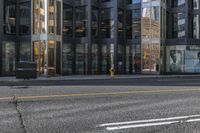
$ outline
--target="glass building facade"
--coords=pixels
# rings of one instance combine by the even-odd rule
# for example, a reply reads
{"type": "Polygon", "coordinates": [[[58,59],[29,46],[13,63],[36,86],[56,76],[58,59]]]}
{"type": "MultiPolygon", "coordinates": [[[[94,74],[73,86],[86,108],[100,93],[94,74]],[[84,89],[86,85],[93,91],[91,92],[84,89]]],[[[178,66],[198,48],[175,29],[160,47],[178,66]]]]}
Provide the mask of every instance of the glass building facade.
{"type": "Polygon", "coordinates": [[[89,74],[108,74],[111,66],[114,66],[116,74],[161,73],[159,74],[174,73],[200,73],[200,15],[199,10],[200,4],[199,0],[0,0],[0,7],[0,76],[11,76],[15,75],[15,70],[16,62],[23,61],[31,61],[36,63],[38,75],[58,75],[89,74]]]}

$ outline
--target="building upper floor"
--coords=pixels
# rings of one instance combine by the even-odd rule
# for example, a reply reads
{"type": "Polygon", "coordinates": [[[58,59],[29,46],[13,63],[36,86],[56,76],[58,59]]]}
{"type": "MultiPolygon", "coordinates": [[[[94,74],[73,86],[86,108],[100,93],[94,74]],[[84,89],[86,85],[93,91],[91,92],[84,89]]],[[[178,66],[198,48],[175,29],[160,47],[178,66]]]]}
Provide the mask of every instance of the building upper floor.
{"type": "MultiPolygon", "coordinates": [[[[148,23],[145,26],[144,23],[148,22],[156,20],[159,21],[159,29],[167,35],[160,35],[162,38],[173,39],[185,38],[198,39],[200,38],[200,8],[200,0],[125,0],[2,0],[0,6],[1,13],[0,14],[1,21],[0,22],[0,35],[9,35],[30,36],[36,34],[52,34],[61,35],[64,37],[84,38],[89,36],[90,33],[93,38],[112,39],[116,37],[130,39],[140,39],[142,35],[141,27],[148,26],[148,23]],[[114,33],[117,31],[118,34],[114,33]]],[[[158,23],[154,23],[156,27],[158,23]]]]}

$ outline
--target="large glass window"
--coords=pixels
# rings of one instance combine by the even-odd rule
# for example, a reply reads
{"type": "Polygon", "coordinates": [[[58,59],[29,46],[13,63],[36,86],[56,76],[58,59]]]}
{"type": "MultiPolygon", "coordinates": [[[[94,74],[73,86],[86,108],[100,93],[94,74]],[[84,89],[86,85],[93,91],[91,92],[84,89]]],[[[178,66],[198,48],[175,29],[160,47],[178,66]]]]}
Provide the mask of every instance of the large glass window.
{"type": "Polygon", "coordinates": [[[31,57],[31,42],[26,41],[22,41],[21,43],[20,41],[20,61],[30,61],[31,57]]]}
{"type": "Polygon", "coordinates": [[[56,21],[56,31],[57,35],[61,35],[61,2],[57,1],[56,2],[56,18],[57,16],[56,21]]]}
{"type": "Polygon", "coordinates": [[[7,75],[14,75],[15,69],[16,56],[16,52],[15,43],[13,42],[3,42],[2,47],[2,51],[3,49],[2,54],[2,74],[7,75]]]}
{"type": "Polygon", "coordinates": [[[86,60],[87,54],[87,44],[76,44],[76,74],[86,74],[87,72],[87,58],[86,60]]]}
{"type": "Polygon", "coordinates": [[[75,14],[76,13],[75,21],[76,19],[76,37],[86,37],[87,35],[87,14],[86,7],[77,7],[76,10],[75,14]]]}
{"type": "Polygon", "coordinates": [[[148,42],[144,43],[143,41],[142,47],[143,55],[142,54],[143,58],[142,63],[143,71],[146,72],[154,72],[158,71],[158,67],[160,62],[159,63],[160,57],[160,45],[157,43],[153,43],[149,44],[148,42]]]}
{"type": "Polygon", "coordinates": [[[199,9],[199,3],[200,5],[199,1],[200,0],[193,0],[193,9],[199,9]]]}
{"type": "Polygon", "coordinates": [[[45,24],[46,26],[45,21],[45,11],[46,13],[45,6],[45,0],[40,0],[40,6],[39,10],[40,16],[39,22],[41,27],[41,33],[46,33],[46,29],[45,24]]]}
{"type": "Polygon", "coordinates": [[[72,18],[73,14],[72,16],[73,11],[72,13],[72,7],[69,6],[65,4],[63,6],[63,35],[66,36],[72,36],[73,21],[73,16],[72,18]]]}
{"type": "Polygon", "coordinates": [[[92,36],[98,37],[99,33],[98,35],[99,20],[99,10],[96,8],[92,8],[92,36]]]}
{"type": "Polygon", "coordinates": [[[123,37],[124,29],[124,14],[123,10],[119,9],[118,12],[118,37],[123,37]]]}
{"type": "Polygon", "coordinates": [[[123,54],[124,48],[122,44],[118,44],[118,58],[117,62],[118,68],[118,73],[123,73],[123,54]]]}
{"type": "Polygon", "coordinates": [[[40,31],[39,30],[40,26],[39,15],[39,0],[34,0],[33,3],[33,8],[34,6],[33,10],[34,14],[33,15],[33,22],[34,20],[33,27],[33,32],[34,34],[38,34],[40,31]]]}
{"type": "Polygon", "coordinates": [[[98,64],[99,66],[98,58],[98,44],[94,44],[96,43],[92,44],[92,64],[91,62],[92,66],[92,74],[97,74],[98,72],[98,64]]]}
{"type": "Polygon", "coordinates": [[[29,2],[25,2],[27,3],[20,3],[19,7],[20,9],[20,24],[19,22],[20,26],[19,28],[20,34],[30,35],[31,33],[31,3],[29,2]]]}
{"type": "Polygon", "coordinates": [[[173,2],[174,6],[175,7],[185,7],[185,0],[173,0],[174,4],[173,2]]]}
{"type": "Polygon", "coordinates": [[[128,10],[127,12],[126,10],[126,38],[131,39],[132,39],[132,10],[128,10]]]}
{"type": "Polygon", "coordinates": [[[142,10],[138,9],[137,10],[135,13],[136,8],[134,11],[130,10],[127,11],[126,16],[126,37],[129,39],[136,39],[141,37],[141,19],[140,14],[141,16],[141,11],[142,10]],[[138,10],[138,14],[137,12],[138,10]]]}
{"type": "Polygon", "coordinates": [[[50,0],[49,3],[49,18],[48,22],[49,30],[49,34],[54,34],[55,32],[55,27],[56,29],[55,24],[55,1],[54,0],[50,0]]]}
{"type": "Polygon", "coordinates": [[[101,73],[105,74],[109,73],[109,70],[111,66],[111,56],[110,47],[111,45],[110,45],[105,44],[101,45],[101,73]]]}
{"type": "Polygon", "coordinates": [[[79,37],[86,37],[87,33],[87,18],[86,7],[77,7],[76,10],[76,36],[79,37]]]}
{"type": "Polygon", "coordinates": [[[12,2],[8,0],[6,1],[4,1],[4,34],[16,34],[16,3],[14,2],[12,2]]]}
{"type": "Polygon", "coordinates": [[[62,68],[63,66],[63,74],[72,74],[72,70],[73,58],[72,46],[73,45],[69,44],[64,43],[62,47],[63,52],[62,57],[63,57],[63,61],[62,66],[63,64],[62,68]]]}
{"type": "Polygon", "coordinates": [[[61,69],[62,71],[62,65],[61,67],[62,62],[61,57],[62,59],[62,51],[61,47],[62,49],[61,43],[62,42],[58,41],[56,43],[56,51],[55,49],[56,55],[56,62],[55,60],[56,64],[56,74],[60,74],[62,73],[61,69]]]}
{"type": "Polygon", "coordinates": [[[151,17],[151,31],[150,31],[152,38],[159,38],[160,36],[160,7],[156,6],[155,6],[151,8],[151,14],[152,12],[151,17]]]}
{"type": "Polygon", "coordinates": [[[99,5],[99,1],[101,0],[93,0],[91,1],[93,5],[99,5]]]}
{"type": "Polygon", "coordinates": [[[76,6],[77,5],[82,5],[86,4],[88,0],[73,0],[76,6]]]}
{"type": "MultiPolygon", "coordinates": [[[[144,9],[143,7],[142,10],[142,48],[141,46],[142,54],[142,71],[145,72],[157,72],[159,71],[160,59],[160,12],[159,1],[157,0],[155,1],[149,1],[151,2],[149,5],[145,5],[144,9]],[[149,6],[152,5],[154,6],[149,6]]],[[[145,2],[147,2],[146,0],[145,2]]]]}
{"type": "Polygon", "coordinates": [[[141,3],[141,0],[126,0],[126,4],[136,4],[141,3]]]}
{"type": "Polygon", "coordinates": [[[106,9],[102,9],[101,12],[101,37],[104,38],[114,38],[114,9],[112,8],[108,8],[106,9]]]}
{"type": "Polygon", "coordinates": [[[132,55],[132,46],[127,44],[126,47],[126,73],[132,73],[132,60],[133,62],[132,55]]]}
{"type": "Polygon", "coordinates": [[[45,0],[34,0],[33,3],[33,8],[34,6],[33,10],[34,14],[33,15],[33,22],[34,20],[33,27],[33,33],[36,34],[42,33],[46,33],[46,29],[45,18],[45,12],[46,14],[45,7],[45,0]]]}
{"type": "Polygon", "coordinates": [[[56,50],[55,52],[56,46],[56,42],[53,40],[49,40],[48,43],[48,73],[51,74],[55,73],[55,66],[56,64],[55,65],[56,61],[56,50]]]}
{"type": "Polygon", "coordinates": [[[199,20],[200,19],[198,14],[196,15],[194,15],[193,18],[193,38],[198,39],[199,39],[200,35],[200,31],[199,33],[200,29],[199,20]]]}
{"type": "Polygon", "coordinates": [[[133,44],[132,50],[133,58],[133,63],[132,67],[134,68],[132,68],[133,72],[140,73],[141,71],[141,45],[139,44],[133,44]]]}
{"type": "Polygon", "coordinates": [[[166,50],[167,56],[166,61],[167,67],[166,65],[167,71],[167,72],[178,73],[185,72],[200,73],[200,46],[196,45],[192,45],[188,46],[184,45],[181,45],[177,46],[167,46],[167,52],[166,50]]]}
{"type": "Polygon", "coordinates": [[[185,37],[186,32],[185,29],[186,31],[185,27],[186,25],[185,18],[185,14],[183,13],[177,13],[175,14],[174,15],[174,38],[178,38],[185,37]]]}

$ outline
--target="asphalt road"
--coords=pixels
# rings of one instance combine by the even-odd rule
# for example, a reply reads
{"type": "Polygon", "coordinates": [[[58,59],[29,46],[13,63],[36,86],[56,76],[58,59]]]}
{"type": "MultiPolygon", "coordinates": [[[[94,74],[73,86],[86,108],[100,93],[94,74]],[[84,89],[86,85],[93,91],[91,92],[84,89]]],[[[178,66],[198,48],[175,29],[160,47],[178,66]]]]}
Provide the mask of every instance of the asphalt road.
{"type": "Polygon", "coordinates": [[[78,86],[82,85],[93,86],[99,86],[106,85],[111,86],[116,85],[130,86],[134,85],[139,86],[200,86],[200,76],[181,76],[179,77],[157,77],[135,78],[131,79],[133,78],[113,79],[115,80],[109,79],[93,79],[71,80],[47,80],[49,79],[43,80],[26,80],[6,81],[1,81],[0,79],[0,86],[50,86],[54,85],[65,86],[78,86]]]}
{"type": "Polygon", "coordinates": [[[104,85],[98,86],[79,86],[74,86],[6,86],[0,87],[0,132],[3,133],[200,133],[200,87],[198,86],[153,86],[108,86],[104,85]]]}

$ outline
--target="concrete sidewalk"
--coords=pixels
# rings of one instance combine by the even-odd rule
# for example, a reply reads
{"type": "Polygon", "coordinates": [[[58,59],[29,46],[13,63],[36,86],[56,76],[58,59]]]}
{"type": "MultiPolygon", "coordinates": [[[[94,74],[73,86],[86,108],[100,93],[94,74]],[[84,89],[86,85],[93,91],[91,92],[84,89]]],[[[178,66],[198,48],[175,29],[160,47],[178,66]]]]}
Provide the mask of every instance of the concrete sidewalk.
{"type": "MultiPolygon", "coordinates": [[[[30,79],[29,81],[46,80],[50,81],[50,80],[54,81],[59,80],[91,80],[106,79],[104,80],[109,79],[111,79],[109,75],[73,75],[69,76],[62,76],[46,77],[39,77],[36,79],[30,79]]],[[[169,78],[171,77],[176,78],[193,77],[199,77],[200,79],[200,75],[147,75],[142,74],[138,75],[117,75],[116,74],[115,79],[136,79],[140,78],[138,79],[145,78],[169,78]]],[[[0,82],[3,81],[1,82],[12,81],[22,81],[25,79],[16,79],[16,77],[12,76],[14,77],[0,77],[0,82]]]]}

